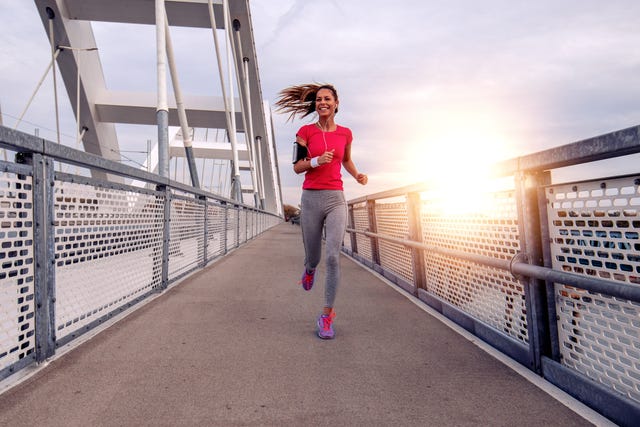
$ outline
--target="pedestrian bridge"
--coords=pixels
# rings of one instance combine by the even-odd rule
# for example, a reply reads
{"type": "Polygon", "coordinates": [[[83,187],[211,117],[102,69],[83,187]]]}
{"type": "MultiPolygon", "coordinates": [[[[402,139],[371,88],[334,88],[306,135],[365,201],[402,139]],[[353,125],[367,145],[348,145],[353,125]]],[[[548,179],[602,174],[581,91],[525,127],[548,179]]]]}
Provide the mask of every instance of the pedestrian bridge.
{"type": "Polygon", "coordinates": [[[640,128],[634,127],[495,165],[497,185],[482,192],[455,193],[465,203],[453,205],[448,192],[414,185],[349,201],[349,229],[344,241],[343,276],[337,304],[336,341],[324,342],[314,336],[314,320],[322,304],[322,267],[316,288],[307,294],[297,284],[303,261],[300,229],[274,214],[145,172],[0,126],[0,145],[16,153],[14,162],[1,162],[2,268],[0,279],[0,372],[2,383],[0,422],[9,425],[44,424],[283,425],[512,425],[635,424],[640,416],[640,283],[639,236],[640,176],[629,175],[553,184],[549,170],[636,153],[640,150],[640,128]],[[145,184],[135,186],[59,171],[54,164],[71,164],[85,171],[94,169],[145,184]]]}
{"type": "Polygon", "coordinates": [[[345,257],[341,260],[343,281],[338,295],[335,341],[322,341],[315,336],[314,321],[323,303],[323,267],[319,269],[318,283],[307,293],[298,284],[303,256],[300,227],[284,223],[269,230],[218,261],[154,295],[116,323],[109,321],[78,340],[87,341],[71,350],[65,345],[58,349],[61,355],[0,396],[0,425],[223,425],[405,425],[553,425],[582,426],[587,422],[570,398],[548,393],[539,380],[533,382],[479,347],[479,341],[458,333],[417,299],[397,291],[385,280],[345,257]]]}
{"type": "Polygon", "coordinates": [[[54,88],[56,143],[0,126],[0,382],[0,422],[4,425],[430,425],[532,425],[637,424],[640,417],[640,181],[639,170],[640,126],[503,162],[493,168],[495,176],[483,180],[474,175],[457,185],[413,185],[349,201],[349,228],[343,244],[343,279],[337,301],[336,340],[325,343],[314,336],[314,320],[322,304],[322,268],[317,288],[307,294],[297,286],[303,258],[299,226],[283,223],[276,148],[269,107],[263,102],[248,1],[110,1],[34,0],[51,46],[49,65],[13,129],[17,129],[45,77],[59,72],[73,107],[75,141],[62,144],[56,84],[54,88]],[[155,25],[155,46],[140,46],[156,53],[157,93],[109,91],[99,55],[111,46],[95,44],[92,22],[122,25],[155,25]],[[183,95],[171,35],[173,26],[210,29],[218,70],[221,93],[183,95]],[[148,140],[144,170],[123,165],[116,125],[157,125],[157,149],[148,140]],[[601,162],[613,159],[633,166],[628,173],[601,162]],[[169,142],[168,125],[180,125],[180,132],[169,142]],[[579,178],[563,172],[583,164],[579,178]],[[196,138],[196,128],[204,128],[204,139],[196,138]],[[169,74],[174,94],[167,94],[169,74]]]}

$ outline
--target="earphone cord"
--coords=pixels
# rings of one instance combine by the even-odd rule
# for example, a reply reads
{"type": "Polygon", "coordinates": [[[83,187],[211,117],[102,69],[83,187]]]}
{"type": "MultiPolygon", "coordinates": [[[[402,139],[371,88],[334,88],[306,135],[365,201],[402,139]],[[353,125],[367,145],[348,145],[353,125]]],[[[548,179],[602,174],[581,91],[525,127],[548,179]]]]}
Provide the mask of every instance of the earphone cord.
{"type": "Polygon", "coordinates": [[[323,138],[325,148],[325,152],[328,151],[328,146],[326,141],[325,132],[321,124],[318,122],[317,124],[321,131],[323,138]]]}

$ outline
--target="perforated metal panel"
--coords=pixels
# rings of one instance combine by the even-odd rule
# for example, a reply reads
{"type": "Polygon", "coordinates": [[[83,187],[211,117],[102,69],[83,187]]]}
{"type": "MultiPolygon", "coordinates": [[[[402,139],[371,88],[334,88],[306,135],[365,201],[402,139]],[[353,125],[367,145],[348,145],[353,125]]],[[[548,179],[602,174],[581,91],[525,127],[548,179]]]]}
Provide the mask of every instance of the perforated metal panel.
{"type": "Polygon", "coordinates": [[[239,209],[239,244],[245,243],[247,239],[247,211],[243,209],[239,209]]]}
{"type": "Polygon", "coordinates": [[[257,212],[253,211],[251,213],[252,220],[251,218],[252,227],[251,225],[251,229],[252,235],[251,233],[251,238],[254,238],[259,233],[258,216],[257,212]]]}
{"type": "MultiPolygon", "coordinates": [[[[409,233],[408,216],[406,203],[376,203],[375,207],[376,227],[378,233],[387,236],[403,239],[409,239],[409,233]]],[[[410,283],[414,282],[411,250],[402,245],[395,244],[381,239],[378,243],[380,258],[380,264],[383,268],[391,271],[402,277],[410,283]]]]}
{"type": "Polygon", "coordinates": [[[224,254],[226,246],[226,238],[225,221],[226,209],[224,206],[215,204],[209,204],[207,207],[207,228],[208,235],[207,246],[207,256],[209,260],[215,258],[224,254]]]}
{"type": "MultiPolygon", "coordinates": [[[[360,204],[353,207],[354,226],[356,230],[361,231],[369,230],[369,224],[368,213],[366,204],[360,204]]],[[[356,236],[357,253],[362,257],[371,261],[373,260],[372,252],[371,239],[364,235],[358,233],[356,236]]]]}
{"type": "Polygon", "coordinates": [[[227,249],[229,249],[237,247],[239,242],[238,233],[238,223],[239,217],[238,208],[230,207],[227,211],[227,249]]]}
{"type": "MultiPolygon", "coordinates": [[[[352,233],[350,232],[346,232],[343,238],[342,244],[346,249],[353,250],[351,242],[351,237],[352,233]]],[[[351,206],[348,206],[347,227],[351,229],[355,229],[355,224],[353,223],[353,219],[351,213],[351,206]]]]}
{"type": "Polygon", "coordinates": [[[260,232],[260,228],[259,223],[261,215],[254,211],[252,211],[252,238],[256,237],[260,232]]]}
{"type": "Polygon", "coordinates": [[[3,171],[0,175],[0,336],[0,369],[6,368],[35,351],[34,286],[34,269],[32,177],[3,171]]]}
{"type": "MultiPolygon", "coordinates": [[[[344,247],[350,250],[352,250],[351,243],[351,233],[346,232],[342,243],[344,247]]],[[[348,227],[352,227],[351,225],[348,227]]]]}
{"type": "Polygon", "coordinates": [[[246,214],[246,228],[245,226],[246,232],[246,240],[250,240],[253,236],[253,211],[249,210],[245,210],[246,214]]]}
{"type": "Polygon", "coordinates": [[[145,193],[132,190],[115,189],[56,180],[55,185],[55,199],[54,203],[55,227],[56,292],[55,323],[58,339],[71,334],[96,319],[140,296],[161,284],[163,208],[164,199],[161,194],[145,193]]]}
{"type": "Polygon", "coordinates": [[[176,198],[171,198],[169,254],[169,279],[172,279],[198,266],[204,259],[204,244],[203,240],[204,232],[204,202],[191,198],[176,198]]]}
{"type": "Polygon", "coordinates": [[[256,235],[257,235],[261,234],[264,230],[264,215],[256,212],[255,215],[255,219],[256,223],[255,230],[256,235]]]}
{"type": "Polygon", "coordinates": [[[248,231],[247,240],[251,239],[256,236],[255,235],[256,222],[255,219],[255,211],[248,211],[247,216],[247,233],[248,231]]]}
{"type": "MultiPolygon", "coordinates": [[[[621,282],[634,286],[640,286],[640,180],[638,176],[565,185],[552,186],[546,189],[552,260],[554,269],[621,282]]],[[[559,338],[562,363],[640,403],[640,304],[567,286],[556,284],[555,288],[559,338]]]]}
{"type": "MultiPolygon", "coordinates": [[[[522,342],[528,343],[525,297],[523,284],[508,272],[447,256],[426,252],[425,263],[427,291],[436,295],[461,309],[467,313],[522,342]]],[[[430,198],[422,201],[422,224],[423,240],[425,244],[499,259],[510,260],[520,249],[516,203],[512,190],[484,194],[485,199],[482,204],[491,208],[477,210],[469,205],[461,212],[451,208],[449,198],[430,198]]]]}
{"type": "Polygon", "coordinates": [[[266,220],[267,218],[267,222],[266,229],[271,228],[279,224],[283,221],[282,218],[278,217],[270,216],[272,215],[266,215],[265,213],[266,220]]]}
{"type": "Polygon", "coordinates": [[[266,231],[268,227],[267,224],[268,219],[266,215],[264,214],[259,214],[258,217],[258,234],[260,234],[265,231],[266,231]]]}

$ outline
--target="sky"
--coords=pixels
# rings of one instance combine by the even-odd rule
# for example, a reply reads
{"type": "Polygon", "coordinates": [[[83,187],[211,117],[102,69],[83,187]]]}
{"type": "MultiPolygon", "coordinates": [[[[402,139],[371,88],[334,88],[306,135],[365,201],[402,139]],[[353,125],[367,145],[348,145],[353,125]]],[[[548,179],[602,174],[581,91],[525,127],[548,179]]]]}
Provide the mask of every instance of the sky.
{"type": "MultiPolygon", "coordinates": [[[[343,170],[347,199],[433,179],[461,179],[471,183],[476,166],[565,144],[640,124],[640,31],[637,26],[640,4],[637,0],[538,0],[534,2],[506,0],[402,0],[395,2],[375,0],[249,0],[263,97],[273,105],[279,91],[289,85],[310,82],[333,83],[341,97],[337,123],[350,128],[354,135],[352,154],[358,170],[369,175],[369,185],[361,186],[343,170]]],[[[45,32],[33,2],[0,0],[0,103],[5,126],[13,126],[48,64],[49,48],[45,32]]],[[[94,28],[108,89],[155,91],[155,30],[149,26],[120,26],[116,24],[96,24],[94,28]]],[[[211,30],[172,29],[183,92],[204,95],[220,93],[211,30]]],[[[314,119],[287,121],[287,115],[273,115],[284,203],[298,205],[303,177],[294,174],[291,164],[291,146],[298,128],[314,119]]],[[[52,86],[47,78],[19,128],[31,133],[37,126],[42,136],[53,140],[52,86]]],[[[118,127],[120,145],[128,157],[138,160],[147,140],[158,138],[154,127],[118,127]]],[[[599,169],[604,176],[638,172],[632,160],[620,163],[604,163],[599,169]]],[[[61,117],[64,135],[73,143],[74,126],[68,99],[61,103],[61,117]]]]}

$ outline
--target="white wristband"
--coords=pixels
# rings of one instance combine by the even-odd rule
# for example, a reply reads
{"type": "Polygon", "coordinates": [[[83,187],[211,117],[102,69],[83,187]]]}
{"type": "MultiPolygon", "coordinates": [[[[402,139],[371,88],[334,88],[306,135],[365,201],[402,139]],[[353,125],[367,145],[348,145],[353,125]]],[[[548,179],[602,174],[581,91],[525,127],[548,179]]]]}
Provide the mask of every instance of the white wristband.
{"type": "Polygon", "coordinates": [[[310,160],[310,164],[312,168],[315,168],[319,166],[319,157],[314,157],[310,160]]]}

